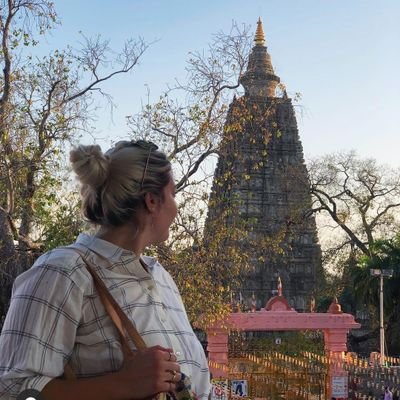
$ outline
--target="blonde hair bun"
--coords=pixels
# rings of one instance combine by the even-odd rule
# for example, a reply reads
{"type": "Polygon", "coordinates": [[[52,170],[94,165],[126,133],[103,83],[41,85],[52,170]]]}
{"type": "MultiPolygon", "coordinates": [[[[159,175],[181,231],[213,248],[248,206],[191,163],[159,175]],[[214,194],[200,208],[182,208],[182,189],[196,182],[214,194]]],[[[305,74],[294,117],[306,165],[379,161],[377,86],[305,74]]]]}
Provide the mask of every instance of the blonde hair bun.
{"type": "Polygon", "coordinates": [[[105,155],[103,153],[99,145],[79,145],[79,146],[70,151],[70,160],[73,170],[81,183],[97,188],[101,186],[107,179],[109,171],[109,158],[105,155]]]}

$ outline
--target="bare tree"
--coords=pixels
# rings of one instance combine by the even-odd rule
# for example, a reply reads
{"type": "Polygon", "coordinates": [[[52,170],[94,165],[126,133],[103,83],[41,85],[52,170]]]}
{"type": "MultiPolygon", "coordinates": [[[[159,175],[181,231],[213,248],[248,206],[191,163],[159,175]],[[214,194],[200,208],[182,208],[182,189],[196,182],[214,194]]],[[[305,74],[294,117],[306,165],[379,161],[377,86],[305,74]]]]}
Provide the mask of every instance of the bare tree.
{"type": "Polygon", "coordinates": [[[239,79],[246,67],[247,61],[252,45],[250,27],[233,22],[229,33],[219,32],[213,36],[207,50],[189,53],[189,58],[186,65],[187,77],[185,82],[177,81],[164,92],[154,104],[146,103],[141,112],[128,118],[128,124],[134,137],[140,137],[156,142],[166,152],[173,165],[180,207],[175,232],[175,240],[171,245],[180,243],[186,245],[190,242],[198,243],[201,239],[207,208],[208,193],[223,131],[229,104],[235,94],[240,92],[239,79]]]}
{"type": "Polygon", "coordinates": [[[345,153],[338,153],[311,160],[308,165],[310,180],[310,188],[313,198],[313,204],[309,212],[324,215],[325,227],[329,227],[334,232],[339,230],[344,235],[338,235],[335,245],[330,249],[332,253],[339,254],[343,249],[348,255],[350,249],[366,256],[373,256],[373,244],[378,239],[385,239],[393,237],[399,229],[400,215],[400,172],[389,167],[380,165],[373,159],[360,159],[354,151],[345,153]]]}
{"type": "Polygon", "coordinates": [[[187,83],[178,82],[161,95],[158,101],[154,104],[147,103],[139,114],[129,117],[129,125],[133,135],[147,138],[161,144],[175,164],[178,177],[177,190],[181,191],[190,184],[191,179],[199,170],[207,158],[217,153],[218,145],[222,136],[227,110],[227,105],[239,88],[239,78],[244,71],[251,47],[251,39],[248,26],[239,26],[234,22],[228,34],[221,32],[215,35],[206,52],[192,52],[186,66],[187,76],[187,83]]]}

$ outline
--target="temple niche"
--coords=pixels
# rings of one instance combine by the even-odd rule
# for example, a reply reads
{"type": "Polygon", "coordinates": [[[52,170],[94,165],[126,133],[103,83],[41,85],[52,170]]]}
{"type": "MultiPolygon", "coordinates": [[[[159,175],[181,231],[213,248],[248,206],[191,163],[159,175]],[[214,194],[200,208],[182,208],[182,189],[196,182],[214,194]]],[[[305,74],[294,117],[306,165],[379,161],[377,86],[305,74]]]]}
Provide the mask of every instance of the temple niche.
{"type": "MultiPolygon", "coordinates": [[[[244,268],[241,274],[240,295],[241,309],[262,308],[275,293],[277,277],[281,277],[284,284],[284,295],[295,310],[302,312],[307,311],[311,295],[316,292],[318,278],[322,278],[321,255],[314,216],[307,213],[311,205],[307,172],[292,101],[283,89],[280,96],[275,95],[281,79],[275,74],[266,46],[262,24],[259,19],[254,40],[255,44],[250,55],[246,72],[241,76],[240,81],[246,93],[242,96],[234,99],[230,105],[209,201],[209,209],[206,224],[206,235],[212,234],[213,223],[223,224],[227,229],[239,226],[243,227],[243,237],[235,242],[241,252],[248,254],[248,268],[244,268]]],[[[229,269],[229,262],[225,262],[225,267],[229,269]]]]}

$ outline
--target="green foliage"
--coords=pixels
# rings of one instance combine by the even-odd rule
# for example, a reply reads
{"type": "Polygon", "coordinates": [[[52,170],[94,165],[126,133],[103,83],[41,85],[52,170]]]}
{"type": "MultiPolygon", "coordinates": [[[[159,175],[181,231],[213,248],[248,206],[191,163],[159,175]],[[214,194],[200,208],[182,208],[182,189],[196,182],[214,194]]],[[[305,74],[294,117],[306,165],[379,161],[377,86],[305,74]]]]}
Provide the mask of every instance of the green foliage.
{"type": "Polygon", "coordinates": [[[155,250],[162,261],[174,277],[181,292],[191,321],[195,322],[202,315],[200,326],[225,315],[230,310],[228,281],[238,281],[239,271],[247,268],[247,254],[240,252],[235,244],[247,235],[246,230],[240,222],[232,229],[227,229],[224,223],[226,218],[230,218],[233,210],[229,205],[224,212],[208,231],[204,233],[204,224],[207,217],[208,197],[213,175],[214,166],[223,134],[228,109],[227,105],[234,94],[238,92],[240,75],[244,71],[252,42],[248,26],[240,27],[233,22],[231,31],[227,34],[219,33],[214,36],[207,51],[191,53],[187,65],[187,81],[183,83],[179,82],[162,95],[156,103],[145,105],[139,114],[128,118],[129,125],[135,138],[143,137],[160,144],[172,162],[177,189],[178,216],[171,230],[171,237],[169,243],[155,250]],[[233,267],[227,268],[228,260],[233,263],[233,267]]]}
{"type": "Polygon", "coordinates": [[[370,257],[364,256],[360,258],[358,265],[351,270],[352,282],[355,297],[358,304],[365,304],[371,315],[374,322],[374,327],[378,327],[379,315],[379,278],[370,275],[370,269],[389,269],[393,270],[393,277],[384,279],[384,311],[387,343],[390,354],[399,354],[400,350],[400,345],[398,341],[398,334],[400,327],[400,294],[399,290],[400,284],[400,234],[397,234],[393,239],[383,240],[377,240],[373,245],[373,256],[370,257]]]}
{"type": "Polygon", "coordinates": [[[45,251],[74,242],[78,235],[83,229],[85,225],[82,219],[80,208],[80,201],[79,194],[75,192],[66,193],[53,192],[47,196],[38,195],[43,199],[47,199],[46,203],[42,202],[41,207],[36,208],[35,217],[40,234],[43,250],[45,251]]]}
{"type": "MultiPolygon", "coordinates": [[[[355,314],[358,310],[367,311],[370,317],[372,331],[377,327],[379,319],[379,309],[378,280],[370,276],[370,268],[381,268],[392,264],[394,271],[398,270],[395,249],[398,245],[398,239],[394,237],[399,230],[400,221],[399,216],[400,177],[399,171],[384,165],[380,165],[373,159],[365,159],[358,157],[354,151],[330,154],[311,160],[308,165],[313,202],[309,213],[316,213],[323,254],[323,263],[327,273],[327,286],[323,289],[327,294],[319,299],[318,310],[325,311],[333,296],[337,296],[343,310],[355,314]]],[[[395,277],[385,281],[385,314],[393,319],[388,320],[389,326],[397,323],[394,314],[398,301],[396,290],[397,279],[395,277]]]]}
{"type": "Polygon", "coordinates": [[[295,357],[299,356],[304,352],[310,352],[318,354],[324,354],[324,343],[322,331],[275,331],[273,332],[264,332],[259,336],[254,337],[248,333],[235,332],[230,334],[229,341],[230,352],[234,355],[236,353],[244,352],[262,354],[270,353],[275,351],[286,355],[295,357]]]}
{"type": "Polygon", "coordinates": [[[239,274],[248,267],[248,254],[238,251],[237,242],[247,234],[241,225],[228,229],[223,224],[216,222],[214,226],[206,231],[210,233],[193,246],[173,253],[167,262],[170,271],[180,289],[190,320],[200,328],[204,328],[209,325],[224,317],[230,310],[230,292],[232,285],[238,284],[239,274]]]}

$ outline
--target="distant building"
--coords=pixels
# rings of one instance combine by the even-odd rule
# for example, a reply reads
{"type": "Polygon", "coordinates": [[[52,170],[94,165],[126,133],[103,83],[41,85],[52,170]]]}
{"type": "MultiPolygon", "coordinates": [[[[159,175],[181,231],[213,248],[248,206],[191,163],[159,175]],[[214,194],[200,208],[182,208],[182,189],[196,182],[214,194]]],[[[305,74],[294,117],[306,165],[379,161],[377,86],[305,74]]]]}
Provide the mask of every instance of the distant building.
{"type": "Polygon", "coordinates": [[[314,216],[307,213],[311,205],[307,173],[293,105],[283,89],[281,97],[276,97],[276,90],[280,80],[275,74],[266,46],[262,24],[259,19],[255,36],[255,44],[250,55],[247,70],[239,79],[245,90],[244,96],[234,99],[230,105],[209,203],[209,211],[206,223],[206,231],[229,206],[234,212],[222,219],[227,228],[242,220],[246,223],[247,234],[240,243],[241,250],[249,252],[251,269],[243,274],[240,297],[244,308],[250,308],[255,297],[257,308],[263,307],[276,290],[278,277],[282,278],[284,295],[298,312],[309,310],[310,299],[316,288],[317,278],[321,272],[321,253],[314,216]],[[275,249],[270,247],[271,242],[275,244],[275,249]]]}

